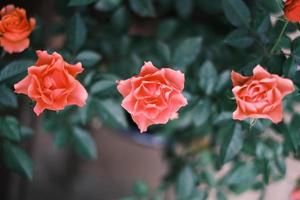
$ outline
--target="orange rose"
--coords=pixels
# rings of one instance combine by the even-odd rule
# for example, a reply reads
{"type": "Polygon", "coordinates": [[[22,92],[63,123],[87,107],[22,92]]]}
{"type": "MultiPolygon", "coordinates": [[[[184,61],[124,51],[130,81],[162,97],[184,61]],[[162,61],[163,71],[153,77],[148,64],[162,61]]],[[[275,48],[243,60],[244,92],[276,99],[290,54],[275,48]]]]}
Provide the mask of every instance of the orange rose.
{"type": "Polygon", "coordinates": [[[0,11],[0,44],[8,53],[21,52],[25,49],[28,48],[30,42],[28,38],[30,34],[35,27],[36,22],[34,18],[27,19],[26,11],[24,9],[20,8],[16,8],[12,5],[9,5],[5,7],[0,11]]]}
{"type": "Polygon", "coordinates": [[[75,79],[77,75],[83,71],[81,63],[73,65],[67,63],[63,60],[62,56],[57,53],[50,55],[45,51],[37,51],[38,59],[34,66],[28,67],[28,75],[21,81],[14,85],[15,91],[17,93],[22,93],[27,95],[34,101],[36,101],[36,104],[34,108],[34,112],[38,115],[46,109],[58,111],[64,109],[65,106],[71,105],[84,106],[88,95],[84,87],[75,79]]]}
{"type": "Polygon", "coordinates": [[[141,132],[145,132],[148,126],[155,124],[166,124],[169,120],[177,117],[177,113],[180,108],[188,104],[182,93],[184,86],[184,74],[179,71],[166,68],[158,69],[149,62],[145,62],[145,63],[141,70],[140,74],[126,80],[119,81],[117,88],[124,98],[122,102],[122,107],[130,113],[134,121],[138,126],[141,132]]]}
{"type": "Polygon", "coordinates": [[[295,190],[291,193],[290,200],[300,200],[300,189],[297,189],[295,190]]]}
{"type": "Polygon", "coordinates": [[[289,21],[294,22],[300,22],[300,0],[288,0],[285,2],[284,9],[284,14],[289,21]]]}
{"type": "Polygon", "coordinates": [[[237,109],[233,114],[233,119],[242,120],[246,118],[266,118],[270,120],[275,123],[282,121],[282,101],[283,97],[290,93],[292,93],[294,90],[293,82],[288,79],[279,77],[278,75],[268,73],[264,68],[259,65],[253,69],[253,76],[249,77],[243,76],[233,71],[232,70],[231,77],[234,86],[232,90],[236,100],[237,105],[237,109]]]}

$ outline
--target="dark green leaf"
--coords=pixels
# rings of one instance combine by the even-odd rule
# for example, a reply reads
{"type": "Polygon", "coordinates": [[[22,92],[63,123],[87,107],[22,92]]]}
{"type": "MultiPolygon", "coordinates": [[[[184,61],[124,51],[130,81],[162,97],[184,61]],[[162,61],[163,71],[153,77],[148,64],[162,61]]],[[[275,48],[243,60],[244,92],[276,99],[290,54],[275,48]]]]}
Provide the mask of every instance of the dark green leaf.
{"type": "Polygon", "coordinates": [[[79,13],[77,13],[71,18],[69,27],[68,28],[67,36],[68,42],[68,46],[71,51],[75,52],[79,50],[85,42],[87,33],[86,25],[85,24],[79,13]]]}
{"type": "Polygon", "coordinates": [[[120,105],[120,103],[110,99],[106,100],[93,100],[97,108],[97,112],[101,119],[107,124],[113,127],[121,128],[126,129],[128,126],[126,117],[124,112],[120,105]]]}
{"type": "Polygon", "coordinates": [[[27,68],[32,65],[33,65],[34,62],[30,60],[17,60],[19,61],[14,61],[5,66],[0,72],[0,82],[18,75],[27,71],[27,68]]]}
{"type": "Polygon", "coordinates": [[[230,76],[230,71],[228,70],[226,70],[222,72],[219,76],[217,84],[215,90],[216,88],[216,92],[220,92],[225,88],[230,86],[231,81],[230,76]]]}
{"type": "Polygon", "coordinates": [[[158,42],[157,45],[157,49],[158,53],[162,59],[165,64],[169,64],[171,55],[170,49],[167,44],[166,44],[162,42],[158,42]]]}
{"type": "Polygon", "coordinates": [[[32,180],[33,175],[32,168],[32,164],[31,159],[30,159],[25,151],[19,147],[8,142],[5,142],[3,145],[3,157],[5,162],[8,167],[21,175],[22,175],[29,179],[30,180],[32,180]]]}
{"type": "Polygon", "coordinates": [[[185,200],[189,198],[192,194],[193,191],[195,187],[195,176],[191,168],[187,167],[186,167],[182,169],[177,180],[176,189],[176,193],[177,199],[181,200],[185,200]]]}
{"type": "Polygon", "coordinates": [[[1,135],[13,141],[19,141],[21,140],[21,136],[20,127],[19,123],[17,119],[13,117],[8,116],[6,117],[1,119],[0,128],[0,135],[1,135]]]}
{"type": "Polygon", "coordinates": [[[91,86],[90,93],[92,94],[96,94],[104,96],[107,95],[113,91],[116,87],[116,82],[112,80],[101,80],[97,82],[91,86]]]}
{"type": "Polygon", "coordinates": [[[31,138],[33,136],[33,132],[32,129],[31,129],[27,127],[22,126],[21,129],[21,133],[20,131],[21,135],[21,140],[25,140],[31,138]]]}
{"type": "Polygon", "coordinates": [[[81,52],[76,56],[76,60],[82,63],[83,67],[89,67],[94,65],[99,62],[102,58],[102,56],[96,52],[94,51],[88,50],[86,50],[81,52]]]}
{"type": "Polygon", "coordinates": [[[251,15],[249,10],[247,6],[243,1],[244,0],[223,0],[223,8],[225,15],[231,24],[238,27],[243,26],[248,28],[251,20],[251,15]]]}
{"type": "Polygon", "coordinates": [[[11,89],[7,87],[4,85],[0,85],[0,89],[1,93],[0,98],[0,104],[4,106],[15,108],[19,105],[18,104],[16,96],[11,90],[11,89]]]}
{"type": "Polygon", "coordinates": [[[129,4],[132,10],[137,14],[143,17],[153,17],[155,16],[155,12],[152,0],[129,0],[129,4]]]}
{"type": "Polygon", "coordinates": [[[218,190],[217,196],[217,200],[227,200],[226,196],[223,192],[219,191],[218,190]]]}
{"type": "Polygon", "coordinates": [[[236,29],[228,35],[226,37],[224,40],[225,43],[231,46],[238,48],[246,48],[252,45],[254,41],[254,38],[250,36],[248,32],[246,30],[240,29],[236,29]]]}
{"type": "Polygon", "coordinates": [[[145,197],[148,194],[149,190],[148,186],[144,181],[138,180],[140,181],[135,181],[133,185],[133,190],[134,194],[141,198],[141,197],[145,197]]]}
{"type": "Polygon", "coordinates": [[[64,129],[62,128],[58,130],[54,133],[53,144],[56,149],[59,149],[63,147],[67,142],[69,138],[69,133],[67,129],[64,129]]]}
{"type": "Polygon", "coordinates": [[[199,85],[202,90],[208,95],[211,95],[213,92],[215,88],[217,81],[218,75],[216,70],[215,67],[211,61],[206,61],[202,66],[199,72],[199,85]]]}
{"type": "Polygon", "coordinates": [[[193,8],[193,0],[175,0],[175,7],[178,14],[180,16],[184,18],[186,18],[191,15],[193,8]]]}
{"type": "Polygon", "coordinates": [[[206,123],[211,113],[212,108],[210,107],[212,106],[210,100],[206,98],[202,101],[199,101],[199,102],[195,107],[193,110],[193,121],[196,126],[200,126],[206,123]]]}
{"type": "Polygon", "coordinates": [[[193,63],[196,59],[201,49],[202,40],[200,37],[197,37],[193,38],[189,38],[182,41],[176,49],[172,58],[172,63],[174,66],[175,67],[180,69],[184,69],[189,65],[193,63]]]}
{"type": "Polygon", "coordinates": [[[100,11],[110,11],[114,9],[119,6],[122,2],[124,0],[98,0],[98,2],[95,6],[96,9],[100,11]]]}
{"type": "Polygon", "coordinates": [[[74,127],[73,129],[72,136],[72,142],[73,146],[77,153],[87,159],[96,159],[97,157],[97,150],[96,145],[94,141],[90,135],[84,130],[78,127],[74,127]]]}
{"type": "Polygon", "coordinates": [[[245,136],[245,132],[243,131],[241,126],[239,123],[235,123],[235,124],[232,130],[226,134],[229,134],[225,136],[225,140],[221,146],[220,155],[222,163],[225,163],[229,161],[233,158],[239,153],[242,148],[245,136]]]}
{"type": "Polygon", "coordinates": [[[82,6],[87,5],[98,1],[100,0],[70,0],[68,5],[71,6],[82,6]]]}

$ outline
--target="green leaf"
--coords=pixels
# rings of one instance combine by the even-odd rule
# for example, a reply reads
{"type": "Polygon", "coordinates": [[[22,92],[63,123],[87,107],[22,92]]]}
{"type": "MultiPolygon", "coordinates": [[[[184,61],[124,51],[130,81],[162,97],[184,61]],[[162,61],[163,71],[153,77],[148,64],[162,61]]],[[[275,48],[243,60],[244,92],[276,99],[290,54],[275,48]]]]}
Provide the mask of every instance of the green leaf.
{"type": "Polygon", "coordinates": [[[247,6],[243,1],[244,0],[223,0],[223,10],[227,18],[232,25],[239,27],[243,26],[244,27],[249,27],[249,25],[251,21],[251,15],[249,10],[247,6]]]}
{"type": "Polygon", "coordinates": [[[221,162],[224,163],[228,162],[229,161],[235,157],[240,151],[242,148],[245,136],[245,132],[242,130],[242,126],[238,123],[235,123],[234,127],[230,130],[232,131],[226,134],[229,134],[225,136],[225,139],[221,147],[220,154],[221,162]]]}
{"type": "Polygon", "coordinates": [[[84,130],[78,127],[74,127],[73,129],[72,136],[72,143],[74,148],[77,153],[87,159],[96,159],[97,157],[97,150],[96,145],[94,141],[89,134],[84,130]]]}
{"type": "Polygon", "coordinates": [[[7,87],[4,85],[0,85],[0,89],[1,93],[0,98],[0,104],[4,106],[15,108],[19,105],[18,104],[16,96],[11,90],[11,89],[7,87]]]}
{"type": "Polygon", "coordinates": [[[71,6],[84,6],[98,1],[100,0],[70,0],[68,5],[71,6]]]}
{"type": "Polygon", "coordinates": [[[157,49],[158,53],[162,59],[165,64],[169,64],[171,55],[170,49],[167,44],[166,44],[162,42],[158,42],[157,45],[157,49]]]}
{"type": "Polygon", "coordinates": [[[120,7],[120,8],[116,10],[113,14],[111,18],[111,22],[114,28],[121,31],[126,29],[127,26],[129,22],[129,15],[128,10],[124,7],[120,7]]]}
{"type": "Polygon", "coordinates": [[[182,41],[176,49],[172,58],[172,63],[174,67],[184,70],[187,66],[193,63],[196,59],[201,50],[202,38],[198,37],[194,37],[196,38],[189,38],[182,41]]]}
{"type": "Polygon", "coordinates": [[[121,4],[123,0],[98,0],[97,4],[95,6],[96,9],[100,11],[110,11],[116,8],[121,4]]]}
{"type": "Polygon", "coordinates": [[[187,167],[183,168],[178,177],[176,185],[176,195],[177,199],[182,200],[186,200],[191,196],[193,191],[195,187],[195,176],[191,168],[190,167],[187,167]]]}
{"type": "Polygon", "coordinates": [[[217,193],[217,200],[227,200],[226,196],[223,192],[219,191],[217,193]]]}
{"type": "Polygon", "coordinates": [[[151,0],[129,0],[129,4],[131,9],[137,14],[143,17],[154,17],[155,15],[155,10],[153,5],[153,1],[151,0]]]}
{"type": "Polygon", "coordinates": [[[245,163],[243,164],[239,164],[236,166],[224,177],[223,182],[228,185],[234,186],[245,185],[250,184],[250,185],[254,182],[257,175],[257,170],[254,164],[252,163],[245,163]]]}
{"type": "Polygon", "coordinates": [[[246,48],[252,45],[254,41],[254,38],[249,35],[248,31],[241,29],[236,29],[228,35],[226,37],[224,40],[225,43],[229,45],[238,48],[242,48],[240,49],[246,48]]]}
{"type": "Polygon", "coordinates": [[[13,141],[17,141],[17,142],[21,140],[21,131],[19,123],[17,119],[13,117],[8,116],[6,117],[1,119],[0,124],[0,135],[1,135],[13,141]]]}
{"type": "Polygon", "coordinates": [[[218,75],[216,70],[215,67],[211,61],[206,61],[202,66],[200,69],[199,74],[199,85],[202,90],[208,95],[211,95],[213,92],[215,88],[217,81],[218,75]]]}
{"type": "Polygon", "coordinates": [[[199,101],[198,103],[193,110],[193,121],[196,126],[200,126],[206,123],[211,113],[212,107],[210,100],[207,98],[202,101],[199,101]]]}
{"type": "Polygon", "coordinates": [[[23,176],[24,176],[30,180],[32,180],[33,175],[32,168],[32,162],[25,151],[19,147],[9,142],[4,142],[3,145],[3,157],[5,162],[8,167],[23,176]]]}
{"type": "Polygon", "coordinates": [[[33,65],[34,63],[34,61],[28,60],[17,60],[19,61],[14,61],[5,66],[0,72],[0,82],[1,82],[8,79],[18,75],[22,73],[26,72],[28,67],[33,65]]]}
{"type": "Polygon", "coordinates": [[[216,85],[216,89],[215,87],[216,92],[222,92],[225,88],[230,86],[231,81],[230,76],[230,71],[228,70],[226,70],[222,72],[219,76],[218,81],[216,85]]]}
{"type": "Polygon", "coordinates": [[[116,86],[116,82],[112,80],[101,80],[97,82],[92,85],[90,91],[91,94],[95,94],[103,96],[106,96],[112,93],[112,90],[115,90],[116,86]]]}
{"type": "Polygon", "coordinates": [[[33,132],[32,129],[31,129],[27,127],[22,126],[20,130],[21,130],[20,134],[21,132],[21,140],[25,140],[31,138],[33,136],[33,132]]]}
{"type": "Polygon", "coordinates": [[[120,128],[125,129],[128,127],[127,120],[124,112],[120,105],[120,103],[115,101],[111,99],[103,100],[97,100],[93,99],[93,103],[95,103],[97,110],[97,112],[100,117],[103,121],[104,122],[112,127],[120,128]]]}
{"type": "Polygon", "coordinates": [[[193,8],[193,0],[175,0],[175,7],[177,12],[180,17],[185,18],[186,18],[191,15],[193,8]]]}
{"type": "Polygon", "coordinates": [[[70,133],[69,135],[68,129],[60,128],[62,129],[60,129],[56,131],[55,131],[53,140],[53,144],[55,148],[55,149],[59,149],[63,147],[67,142],[69,138],[70,133]]]}
{"type": "Polygon", "coordinates": [[[140,198],[147,196],[147,195],[149,191],[148,185],[143,181],[139,180],[137,181],[135,181],[133,185],[133,190],[134,194],[138,196],[140,198]]]}
{"type": "Polygon", "coordinates": [[[227,122],[232,120],[232,112],[228,112],[224,111],[217,115],[213,122],[214,125],[221,125],[227,122]]]}
{"type": "Polygon", "coordinates": [[[87,29],[85,24],[79,13],[77,13],[71,18],[70,23],[70,24],[67,31],[68,47],[71,51],[75,52],[79,50],[83,45],[85,42],[87,33],[87,29]]]}
{"type": "Polygon", "coordinates": [[[81,62],[84,67],[90,67],[94,65],[99,62],[102,58],[102,56],[96,52],[94,51],[88,50],[86,50],[81,52],[76,56],[76,60],[80,62],[81,62]]]}
{"type": "Polygon", "coordinates": [[[294,114],[292,117],[292,119],[289,127],[289,131],[285,132],[284,135],[285,133],[292,144],[293,148],[294,148],[295,152],[299,152],[300,148],[300,135],[299,133],[300,129],[300,125],[299,123],[300,119],[300,115],[298,114],[294,114]]]}
{"type": "Polygon", "coordinates": [[[206,200],[207,198],[207,191],[198,191],[196,188],[191,195],[187,200],[206,200]]]}

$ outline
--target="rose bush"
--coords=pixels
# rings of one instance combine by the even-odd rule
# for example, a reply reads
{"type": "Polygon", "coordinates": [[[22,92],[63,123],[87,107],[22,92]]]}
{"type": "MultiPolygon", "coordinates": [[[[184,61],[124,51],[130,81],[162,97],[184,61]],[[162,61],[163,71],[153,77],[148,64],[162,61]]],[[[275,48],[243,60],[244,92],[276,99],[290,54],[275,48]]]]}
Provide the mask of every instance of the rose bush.
{"type": "MultiPolygon", "coordinates": [[[[25,152],[32,147],[25,141],[34,135],[21,119],[20,112],[31,104],[23,95],[16,95],[13,91],[27,95],[35,104],[34,112],[42,119],[43,128],[53,135],[54,145],[59,148],[65,145],[72,147],[79,156],[88,159],[97,159],[96,142],[86,129],[95,116],[104,124],[125,133],[141,137],[148,141],[149,136],[164,140],[163,148],[169,169],[158,188],[152,191],[142,182],[135,183],[131,199],[144,199],[148,198],[163,199],[168,190],[175,191],[176,198],[182,200],[213,198],[223,200],[232,195],[254,190],[260,192],[262,200],[268,185],[284,177],[286,173],[286,157],[300,160],[299,111],[300,61],[299,11],[298,0],[281,1],[277,0],[218,0],[215,4],[208,0],[121,0],[117,1],[103,0],[80,0],[56,1],[41,7],[38,1],[20,1],[14,6],[3,5],[0,21],[0,44],[3,48],[0,61],[0,110],[0,151],[4,162],[8,168],[30,179],[34,177],[30,156],[25,152]],[[34,52],[41,49],[48,51],[37,51],[38,61],[34,52]],[[225,164],[225,173],[219,173],[225,164]],[[138,129],[142,132],[147,131],[147,135],[138,133],[138,129]],[[168,68],[157,68],[153,66],[168,66],[168,68]]],[[[28,119],[37,120],[37,116],[28,115],[28,119]]],[[[290,194],[284,194],[286,200],[290,194]]]]}

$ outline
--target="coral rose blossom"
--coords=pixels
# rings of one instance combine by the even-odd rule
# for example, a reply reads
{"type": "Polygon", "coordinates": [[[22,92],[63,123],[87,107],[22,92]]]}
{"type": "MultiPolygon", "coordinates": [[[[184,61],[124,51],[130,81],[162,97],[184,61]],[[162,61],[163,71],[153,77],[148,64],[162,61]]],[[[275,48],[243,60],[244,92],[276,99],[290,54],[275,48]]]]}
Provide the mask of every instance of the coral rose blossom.
{"type": "Polygon", "coordinates": [[[73,65],[67,63],[63,60],[62,56],[57,53],[50,55],[45,51],[37,51],[38,59],[34,66],[28,67],[28,75],[21,81],[14,85],[15,91],[16,93],[20,93],[28,95],[33,101],[36,101],[36,104],[34,108],[34,112],[38,115],[46,109],[58,111],[64,109],[65,106],[71,105],[84,106],[88,95],[84,87],[76,80],[76,76],[83,71],[81,63],[73,65]]]}
{"type": "Polygon", "coordinates": [[[294,92],[294,87],[292,81],[288,79],[279,77],[278,75],[268,73],[264,68],[259,65],[253,69],[253,76],[249,77],[243,76],[233,71],[232,70],[231,77],[234,86],[232,90],[236,100],[237,108],[233,114],[233,119],[242,120],[246,118],[266,118],[270,120],[275,123],[281,122],[283,117],[282,114],[282,101],[283,97],[290,93],[294,92]]]}
{"type": "Polygon", "coordinates": [[[300,200],[300,189],[297,189],[295,190],[291,193],[290,200],[300,200]]]}
{"type": "Polygon", "coordinates": [[[28,38],[30,34],[35,27],[36,22],[34,18],[27,19],[26,11],[24,9],[20,8],[16,8],[12,5],[9,5],[5,7],[0,11],[0,44],[8,53],[21,52],[25,49],[28,48],[29,44],[30,43],[28,38]]]}
{"type": "Polygon", "coordinates": [[[284,14],[288,20],[288,21],[295,22],[300,22],[300,0],[286,0],[284,7],[284,14]]]}
{"type": "Polygon", "coordinates": [[[169,120],[177,117],[177,113],[179,109],[187,104],[187,100],[182,94],[184,86],[184,74],[179,71],[175,71],[167,68],[158,69],[149,62],[145,62],[145,63],[141,70],[140,74],[126,80],[117,81],[119,82],[117,88],[124,98],[121,106],[130,113],[134,121],[138,126],[141,132],[145,132],[148,126],[155,124],[166,124],[169,120]]]}

